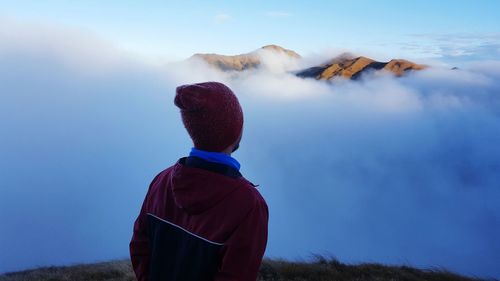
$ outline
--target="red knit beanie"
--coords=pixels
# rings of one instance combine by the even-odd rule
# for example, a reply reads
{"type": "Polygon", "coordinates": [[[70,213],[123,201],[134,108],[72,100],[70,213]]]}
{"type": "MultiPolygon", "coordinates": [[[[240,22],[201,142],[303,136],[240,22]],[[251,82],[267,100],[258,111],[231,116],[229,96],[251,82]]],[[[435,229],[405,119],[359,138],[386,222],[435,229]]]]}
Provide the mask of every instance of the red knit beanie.
{"type": "Polygon", "coordinates": [[[243,127],[243,113],[237,98],[230,88],[219,82],[207,82],[202,83],[183,85],[176,88],[175,105],[180,108],[183,123],[193,141],[195,147],[202,150],[219,152],[225,149],[235,142],[239,137],[243,127]]]}

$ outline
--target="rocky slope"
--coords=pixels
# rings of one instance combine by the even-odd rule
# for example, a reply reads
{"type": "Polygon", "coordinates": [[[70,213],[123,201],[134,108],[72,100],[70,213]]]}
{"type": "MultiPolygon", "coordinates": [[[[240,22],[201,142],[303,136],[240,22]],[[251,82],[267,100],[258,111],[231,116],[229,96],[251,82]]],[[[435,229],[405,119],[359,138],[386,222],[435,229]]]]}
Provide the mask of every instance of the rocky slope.
{"type": "Polygon", "coordinates": [[[280,54],[284,54],[293,58],[302,58],[297,53],[291,50],[285,49],[279,46],[275,45],[268,45],[250,53],[231,56],[215,54],[196,54],[191,57],[194,58],[199,58],[205,61],[210,65],[215,67],[220,70],[225,71],[232,70],[241,71],[252,68],[256,68],[261,64],[261,59],[259,53],[260,50],[266,50],[274,52],[280,54]]]}
{"type": "MultiPolygon", "coordinates": [[[[295,73],[298,77],[307,78],[313,78],[319,80],[331,80],[337,78],[356,79],[360,78],[362,74],[369,72],[387,71],[399,77],[411,71],[418,71],[426,68],[427,66],[402,59],[394,59],[387,62],[380,62],[363,56],[355,57],[347,52],[320,65],[297,71],[295,73]]],[[[242,71],[254,68],[258,68],[261,63],[261,58],[259,50],[267,50],[288,56],[291,58],[301,59],[301,56],[295,52],[276,45],[269,45],[250,53],[232,56],[213,54],[195,54],[191,58],[200,58],[210,65],[222,71],[242,71]]]]}
{"type": "Polygon", "coordinates": [[[297,76],[307,78],[314,78],[320,80],[328,80],[340,77],[350,79],[357,79],[361,77],[361,75],[370,71],[387,71],[392,73],[397,76],[401,76],[410,71],[422,70],[427,66],[418,64],[402,59],[394,59],[388,62],[381,62],[362,56],[353,58],[343,55],[327,63],[300,71],[296,73],[297,76]]]}

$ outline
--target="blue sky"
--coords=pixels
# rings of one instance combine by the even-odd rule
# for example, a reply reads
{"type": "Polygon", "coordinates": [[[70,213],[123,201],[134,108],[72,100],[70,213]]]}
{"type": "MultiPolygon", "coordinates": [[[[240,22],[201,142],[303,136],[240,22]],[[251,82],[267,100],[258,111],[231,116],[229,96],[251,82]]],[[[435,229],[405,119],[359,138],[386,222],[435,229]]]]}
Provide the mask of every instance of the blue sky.
{"type": "Polygon", "coordinates": [[[129,1],[0,1],[0,16],[28,22],[53,24],[86,30],[122,48],[146,55],[181,59],[198,52],[214,52],[226,54],[236,54],[250,51],[264,45],[274,43],[303,53],[316,52],[330,48],[338,48],[361,52],[367,51],[392,56],[420,57],[455,56],[465,53],[462,49],[479,48],[487,54],[486,58],[497,58],[500,39],[499,1],[343,1],[129,1]],[[494,53],[489,55],[492,45],[494,53]]]}

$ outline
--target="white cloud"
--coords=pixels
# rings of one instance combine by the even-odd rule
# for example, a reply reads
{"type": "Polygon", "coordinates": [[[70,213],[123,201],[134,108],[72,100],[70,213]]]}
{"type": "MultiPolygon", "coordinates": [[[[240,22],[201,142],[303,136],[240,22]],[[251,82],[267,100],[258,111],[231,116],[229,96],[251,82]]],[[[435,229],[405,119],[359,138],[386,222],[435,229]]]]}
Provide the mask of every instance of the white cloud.
{"type": "Polygon", "coordinates": [[[92,33],[87,32],[77,29],[63,28],[53,25],[41,23],[25,23],[10,19],[0,17],[0,54],[6,56],[8,52],[17,52],[36,57],[41,53],[51,55],[60,62],[70,65],[76,65],[79,70],[89,68],[96,72],[105,71],[109,68],[123,62],[123,57],[133,56],[117,48],[105,40],[92,33]],[[65,37],[65,41],[60,39],[65,37]]]}
{"type": "Polygon", "coordinates": [[[228,14],[224,13],[220,13],[218,14],[214,16],[216,17],[214,17],[217,22],[225,22],[230,20],[233,18],[228,14]]]}
{"type": "Polygon", "coordinates": [[[408,40],[399,44],[404,50],[408,50],[430,56],[439,58],[444,61],[453,62],[473,61],[482,60],[500,60],[500,33],[480,33],[474,34],[464,33],[432,34],[414,34],[409,36],[408,40]]]}
{"type": "Polygon", "coordinates": [[[287,18],[292,16],[293,15],[289,12],[285,11],[269,11],[265,12],[265,14],[267,17],[274,18],[287,18]]]}

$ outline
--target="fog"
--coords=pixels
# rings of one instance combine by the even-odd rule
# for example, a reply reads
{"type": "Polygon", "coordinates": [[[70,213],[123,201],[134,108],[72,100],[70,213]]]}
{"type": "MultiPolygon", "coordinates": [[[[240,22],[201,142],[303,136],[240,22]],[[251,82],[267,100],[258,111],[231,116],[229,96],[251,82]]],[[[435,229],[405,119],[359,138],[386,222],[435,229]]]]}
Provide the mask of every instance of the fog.
{"type": "Polygon", "coordinates": [[[500,277],[500,145],[500,61],[477,61],[464,63],[457,71],[437,61],[435,67],[400,78],[378,73],[368,74],[359,81],[338,81],[334,83],[298,78],[289,72],[321,57],[319,53],[301,62],[262,52],[262,68],[242,73],[221,73],[196,60],[155,65],[134,54],[127,53],[90,34],[47,26],[39,27],[9,22],[0,24],[0,272],[43,266],[90,262],[127,257],[132,227],[150,181],[159,172],[187,154],[191,145],[173,101],[175,87],[180,84],[214,80],[227,83],[239,97],[245,116],[244,134],[240,149],[234,155],[242,164],[242,175],[258,185],[269,206],[270,216],[267,256],[307,260],[314,254],[333,256],[344,262],[375,262],[423,267],[443,267],[460,273],[484,277],[500,277]]]}

